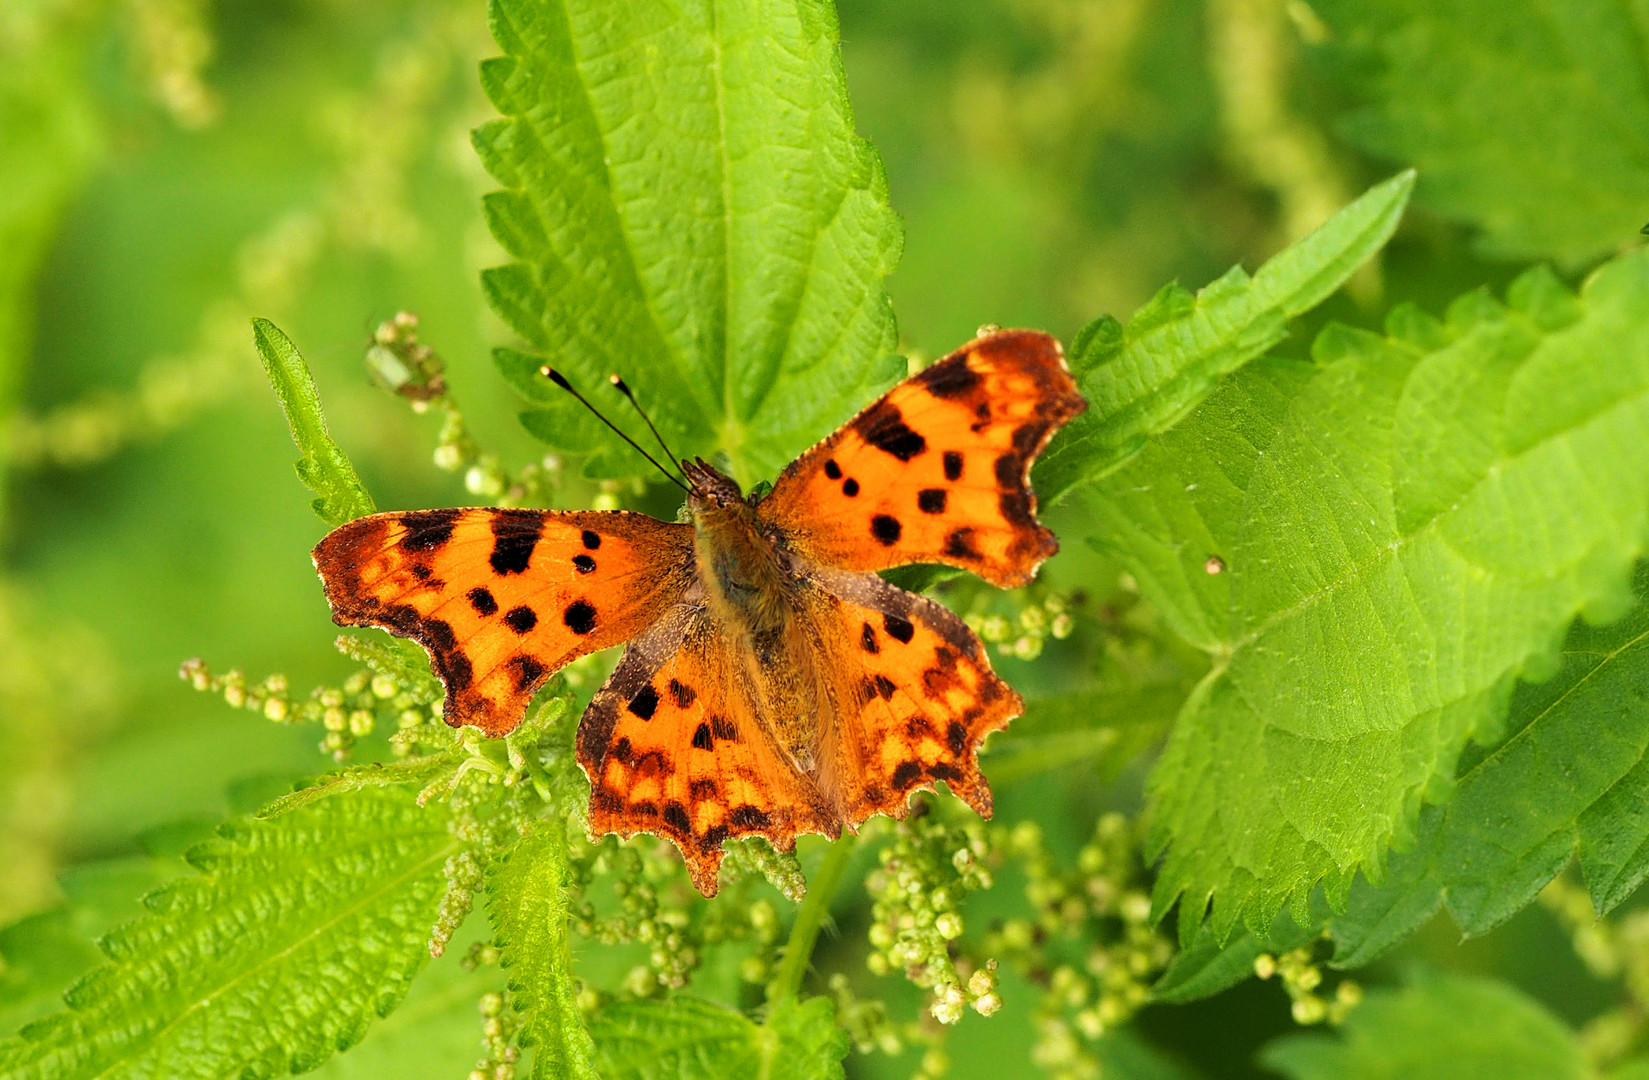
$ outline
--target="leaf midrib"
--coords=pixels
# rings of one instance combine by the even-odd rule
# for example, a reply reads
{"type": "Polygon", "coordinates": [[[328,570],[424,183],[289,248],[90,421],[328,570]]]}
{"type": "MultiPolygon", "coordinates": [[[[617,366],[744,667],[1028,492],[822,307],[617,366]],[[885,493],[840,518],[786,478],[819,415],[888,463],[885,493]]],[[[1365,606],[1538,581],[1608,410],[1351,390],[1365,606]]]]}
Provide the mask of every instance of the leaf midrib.
{"type": "Polygon", "coordinates": [[[271,954],[189,1005],[164,1026],[130,1047],[128,1051],[91,1076],[90,1080],[102,1080],[114,1069],[133,1060],[145,1050],[160,1042],[164,1036],[200,1010],[221,999],[239,984],[284,959],[374,903],[388,893],[431,867],[440,865],[463,846],[459,840],[450,839],[443,847],[372,892],[360,895],[358,901],[342,909],[333,917],[319,924],[278,952],[271,954]]]}

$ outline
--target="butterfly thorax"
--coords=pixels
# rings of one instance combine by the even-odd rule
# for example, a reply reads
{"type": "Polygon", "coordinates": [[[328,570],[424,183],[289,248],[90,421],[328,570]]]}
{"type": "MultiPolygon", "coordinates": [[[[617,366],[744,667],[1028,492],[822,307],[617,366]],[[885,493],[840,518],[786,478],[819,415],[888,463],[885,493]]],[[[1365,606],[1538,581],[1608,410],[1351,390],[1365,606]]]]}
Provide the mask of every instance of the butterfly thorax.
{"type": "Polygon", "coordinates": [[[695,532],[695,560],[711,622],[723,633],[742,642],[734,654],[747,658],[748,668],[736,675],[780,743],[804,771],[810,771],[819,700],[818,682],[806,635],[800,632],[795,596],[798,583],[778,539],[763,530],[752,501],[745,499],[734,481],[700,462],[689,474],[695,485],[687,501],[695,532]]]}

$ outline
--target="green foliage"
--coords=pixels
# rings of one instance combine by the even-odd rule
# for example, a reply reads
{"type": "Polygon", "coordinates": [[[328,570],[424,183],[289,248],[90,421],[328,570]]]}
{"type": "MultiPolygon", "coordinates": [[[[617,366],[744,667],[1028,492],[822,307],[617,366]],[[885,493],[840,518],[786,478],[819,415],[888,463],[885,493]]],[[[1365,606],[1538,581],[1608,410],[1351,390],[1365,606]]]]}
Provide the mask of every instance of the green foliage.
{"type": "Polygon", "coordinates": [[[300,478],[318,497],[311,504],[317,516],[333,527],[375,511],[375,506],[349,460],[329,434],[314,381],[301,355],[289,338],[265,318],[253,320],[254,339],[269,380],[287,416],[293,439],[304,456],[294,465],[300,478]]]}
{"type": "MultiPolygon", "coordinates": [[[[1508,725],[1514,734],[1460,772],[1452,800],[1426,812],[1414,850],[1393,855],[1380,886],[1360,884],[1352,891],[1348,910],[1330,921],[1340,965],[1355,966],[1371,961],[1444,905],[1465,934],[1482,934],[1526,905],[1576,854],[1599,916],[1625,901],[1649,873],[1644,816],[1649,803],[1643,757],[1649,742],[1649,716],[1641,706],[1649,692],[1649,607],[1641,604],[1628,617],[1602,628],[1579,624],[1569,634],[1557,675],[1543,683],[1521,685],[1513,698],[1508,725]]],[[[1638,597],[1649,593],[1649,571],[1639,571],[1638,597]]]]}
{"type": "Polygon", "coordinates": [[[1251,278],[1239,265],[1194,295],[1176,284],[1165,287],[1124,327],[1107,315],[1087,325],[1071,343],[1069,362],[1090,405],[1038,462],[1034,473],[1037,490],[1049,502],[1063,497],[1079,484],[1111,474],[1155,437],[1184,419],[1224,378],[1284,340],[1287,322],[1320,304],[1384,246],[1401,217],[1415,178],[1407,171],[1371,189],[1301,241],[1271,259],[1251,278]]]}
{"type": "Polygon", "coordinates": [[[1423,796],[1444,797],[1466,740],[1496,731],[1515,676],[1552,652],[1569,620],[1582,610],[1621,611],[1628,572],[1644,541],[1645,489],[1638,474],[1606,464],[1642,454],[1649,439],[1649,359],[1641,322],[1649,286],[1649,259],[1638,253],[1604,267],[1577,299],[1542,270],[1521,277],[1502,306],[1479,292],[1454,305],[1445,324],[1405,308],[1393,314],[1388,338],[1334,327],[1317,339],[1312,366],[1272,360],[1252,366],[1225,385],[1199,413],[1093,489],[1088,504],[1103,537],[1178,631],[1210,652],[1216,667],[1188,702],[1152,778],[1155,848],[1168,851],[1154,899],[1160,912],[1182,895],[1181,938],[1189,942],[1211,900],[1215,929],[1225,936],[1239,919],[1262,928],[1290,900],[1301,923],[1311,886],[1324,879],[1331,904],[1342,905],[1358,868],[1378,869],[1387,844],[1410,838],[1423,796]]]}
{"type": "Polygon", "coordinates": [[[1552,5],[1506,4],[1483,0],[1449,4],[1446,9],[1418,0],[1323,0],[1313,6],[1332,31],[1335,57],[1361,102],[1339,125],[1354,144],[1373,155],[1415,166],[1422,176],[1416,197],[1422,205],[1479,229],[1479,249],[1493,257],[1515,259],[1551,258],[1571,268],[1590,263],[1631,241],[1649,209],[1649,65],[1642,46],[1642,13],[1604,0],[1574,0],[1552,5]]]}
{"type": "MultiPolygon", "coordinates": [[[[489,9],[494,35],[507,54],[482,66],[483,85],[504,118],[479,128],[473,141],[489,172],[506,188],[484,200],[493,235],[519,261],[483,275],[489,300],[505,321],[588,393],[612,371],[625,375],[678,454],[725,453],[743,483],[768,477],[899,373],[892,312],[881,286],[902,245],[879,158],[853,131],[831,7],[819,0],[746,0],[690,3],[670,11],[581,0],[551,3],[494,0],[489,9]]],[[[534,368],[518,370],[505,359],[500,367],[531,397],[534,368]]]]}
{"type": "Polygon", "coordinates": [[[757,1080],[838,1080],[845,1075],[840,1063],[848,1048],[846,1035],[835,1025],[830,1001],[818,997],[802,1002],[787,997],[774,1002],[761,1026],[723,1005],[683,994],[664,1001],[639,1001],[609,1005],[596,1016],[590,1028],[598,1049],[597,1070],[605,1080],[710,1080],[727,1077],[747,1077],[757,1080]]]}
{"type": "Polygon", "coordinates": [[[1293,1080],[1404,1080],[1415,1076],[1438,1080],[1583,1080],[1592,1075],[1575,1034],[1543,1008],[1507,986],[1489,980],[1422,974],[1406,989],[1372,993],[1344,1024],[1341,1037],[1314,1034],[1288,1036],[1266,1047],[1261,1061],[1293,1080]]]}
{"type": "Polygon", "coordinates": [[[429,956],[425,945],[443,886],[442,863],[460,848],[437,809],[416,807],[409,793],[393,789],[355,792],[294,811],[272,822],[237,821],[187,854],[197,873],[147,896],[149,914],[110,933],[99,942],[110,963],[83,976],[65,995],[69,1010],[32,1023],[0,1046],[0,1074],[20,1080],[162,1074],[174,1077],[273,1076],[305,1071],[360,1039],[373,1019],[394,1009],[429,956]]]}
{"type": "Polygon", "coordinates": [[[534,1047],[533,1077],[554,1080],[564,1077],[576,1080],[593,1077],[594,1048],[577,1005],[568,928],[567,863],[565,828],[561,822],[548,820],[537,823],[532,833],[498,862],[487,880],[488,910],[516,1008],[526,1013],[521,1045],[534,1047]]]}

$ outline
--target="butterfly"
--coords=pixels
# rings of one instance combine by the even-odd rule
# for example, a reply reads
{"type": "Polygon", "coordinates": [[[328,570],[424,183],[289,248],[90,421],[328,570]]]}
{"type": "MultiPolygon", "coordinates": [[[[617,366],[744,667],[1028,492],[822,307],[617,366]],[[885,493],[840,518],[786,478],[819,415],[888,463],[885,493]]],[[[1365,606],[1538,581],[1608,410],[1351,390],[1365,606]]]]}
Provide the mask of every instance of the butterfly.
{"type": "Polygon", "coordinates": [[[992,796],[976,760],[979,743],[1023,711],[1020,696],[993,672],[981,642],[959,618],[938,603],[890,584],[876,572],[913,563],[947,563],[1003,587],[1025,585],[1058,544],[1038,521],[1029,467],[1056,430],[1086,407],[1053,336],[1021,330],[988,333],[900,383],[786,468],[766,495],[745,497],[736,482],[702,460],[680,462],[687,489],[685,524],[631,512],[476,508],[380,513],[347,523],[325,536],[312,554],[338,625],[374,625],[422,644],[446,689],[444,720],[501,737],[521,724],[532,695],[559,669],[582,655],[625,643],[623,656],[580,718],[575,751],[591,786],[588,820],[592,835],[654,833],[676,843],[700,892],[715,895],[724,840],[757,834],[784,851],[804,832],[836,837],[878,812],[903,817],[911,792],[943,782],[981,816],[991,816],[992,796]]]}

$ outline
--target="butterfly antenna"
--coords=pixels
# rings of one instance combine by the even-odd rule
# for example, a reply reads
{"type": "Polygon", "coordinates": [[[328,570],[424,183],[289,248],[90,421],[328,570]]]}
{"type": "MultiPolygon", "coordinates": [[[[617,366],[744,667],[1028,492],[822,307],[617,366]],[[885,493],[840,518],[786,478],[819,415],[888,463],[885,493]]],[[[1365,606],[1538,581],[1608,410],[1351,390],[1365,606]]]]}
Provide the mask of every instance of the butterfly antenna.
{"type": "Polygon", "coordinates": [[[609,382],[624,396],[628,399],[649,429],[665,454],[667,460],[674,461],[678,460],[657,428],[637,401],[631,389],[627,384],[617,373],[609,375],[609,382]]]}
{"type": "Polygon", "coordinates": [[[680,480],[663,466],[628,435],[620,429],[568,382],[565,377],[551,367],[547,365],[540,368],[540,374],[549,379],[574,397],[625,442],[638,452],[673,483],[684,491],[690,493],[690,489],[680,480]]]}

